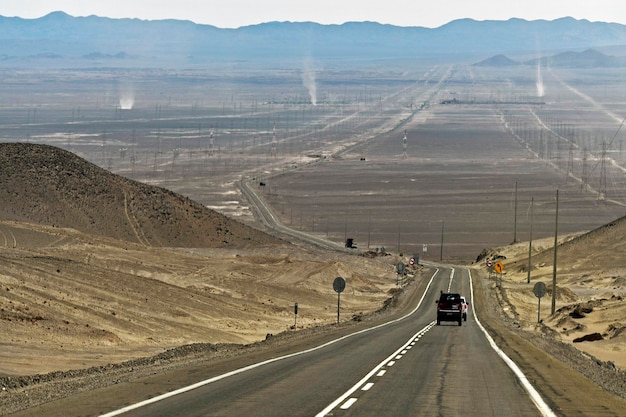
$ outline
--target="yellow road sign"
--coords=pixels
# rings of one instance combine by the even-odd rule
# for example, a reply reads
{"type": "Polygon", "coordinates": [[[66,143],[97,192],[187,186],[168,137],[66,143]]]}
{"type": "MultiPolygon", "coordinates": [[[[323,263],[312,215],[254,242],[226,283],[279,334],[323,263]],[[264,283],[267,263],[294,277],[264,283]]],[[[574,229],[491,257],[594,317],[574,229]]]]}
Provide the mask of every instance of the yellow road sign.
{"type": "Polygon", "coordinates": [[[497,261],[494,266],[494,270],[498,273],[502,273],[502,272],[504,269],[504,265],[501,261],[497,261]]]}

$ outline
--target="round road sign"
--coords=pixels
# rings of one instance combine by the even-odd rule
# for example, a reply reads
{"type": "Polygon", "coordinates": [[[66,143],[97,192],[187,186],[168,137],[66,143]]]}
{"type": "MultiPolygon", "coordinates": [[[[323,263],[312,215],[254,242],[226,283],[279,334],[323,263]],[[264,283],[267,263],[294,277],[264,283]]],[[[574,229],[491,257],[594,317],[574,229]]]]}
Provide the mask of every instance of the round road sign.
{"type": "Polygon", "coordinates": [[[412,256],[409,260],[409,264],[412,265],[416,264],[415,263],[415,260],[412,256]]]}
{"type": "Polygon", "coordinates": [[[333,288],[335,292],[340,293],[344,291],[346,284],[345,280],[341,277],[336,277],[333,283],[333,288]]]}
{"type": "Polygon", "coordinates": [[[545,284],[542,282],[538,282],[534,285],[533,289],[533,293],[537,296],[535,297],[540,298],[542,297],[547,293],[547,289],[545,284]]]}

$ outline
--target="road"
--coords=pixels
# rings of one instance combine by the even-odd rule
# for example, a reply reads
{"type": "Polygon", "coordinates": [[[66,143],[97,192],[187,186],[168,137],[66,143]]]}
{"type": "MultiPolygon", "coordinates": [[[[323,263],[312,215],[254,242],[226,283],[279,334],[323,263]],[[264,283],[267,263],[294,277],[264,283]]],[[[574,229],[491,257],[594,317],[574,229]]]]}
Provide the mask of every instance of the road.
{"type": "MultiPolygon", "coordinates": [[[[492,416],[533,416],[541,414],[512,371],[491,347],[473,315],[469,270],[440,267],[433,274],[416,309],[401,319],[324,344],[320,347],[270,360],[203,381],[190,388],[183,388],[175,395],[168,394],[104,415],[145,416],[379,416],[456,416],[466,414],[471,407],[471,415],[492,416]],[[470,305],[469,319],[460,326],[453,322],[445,322],[438,326],[433,323],[436,315],[435,302],[440,290],[459,292],[467,295],[470,305]]],[[[257,195],[248,182],[241,181],[241,190],[257,213],[257,218],[266,226],[291,238],[328,249],[342,249],[335,243],[287,228],[277,220],[269,206],[257,195]]]]}
{"type": "Polygon", "coordinates": [[[438,268],[430,278],[418,308],[403,318],[337,339],[320,347],[263,362],[229,374],[208,380],[189,390],[129,409],[118,410],[105,415],[144,416],[337,416],[455,416],[468,414],[486,416],[532,416],[541,415],[512,371],[490,346],[472,313],[473,300],[469,294],[470,314],[461,327],[452,322],[435,325],[435,301],[440,289],[470,294],[470,273],[465,269],[438,268]]]}
{"type": "Polygon", "coordinates": [[[252,180],[242,180],[240,183],[240,189],[242,193],[247,200],[252,210],[254,210],[257,219],[265,226],[289,238],[325,249],[334,250],[346,250],[343,246],[331,241],[320,238],[313,235],[284,226],[276,217],[271,207],[256,193],[251,184],[252,180]]]}

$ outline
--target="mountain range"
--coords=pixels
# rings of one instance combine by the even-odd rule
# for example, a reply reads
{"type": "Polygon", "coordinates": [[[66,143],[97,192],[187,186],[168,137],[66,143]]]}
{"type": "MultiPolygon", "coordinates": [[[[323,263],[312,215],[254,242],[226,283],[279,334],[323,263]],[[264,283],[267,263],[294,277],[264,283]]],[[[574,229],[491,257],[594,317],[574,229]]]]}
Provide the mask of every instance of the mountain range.
{"type": "Polygon", "coordinates": [[[309,22],[271,22],[232,29],[225,29],[181,20],[164,20],[114,19],[94,16],[74,17],[62,12],[54,12],[37,19],[26,19],[0,16],[0,66],[19,65],[64,60],[71,60],[74,65],[110,66],[143,65],[189,66],[231,62],[276,65],[281,63],[310,58],[324,62],[386,62],[402,60],[410,61],[427,57],[443,60],[465,58],[475,62],[493,54],[536,55],[547,52],[557,53],[572,50],[609,47],[623,49],[626,45],[626,26],[614,23],[594,22],[566,17],[550,21],[514,19],[503,21],[478,21],[470,19],[456,20],[437,28],[402,27],[370,22],[350,22],[339,25],[325,25],[309,22]]]}

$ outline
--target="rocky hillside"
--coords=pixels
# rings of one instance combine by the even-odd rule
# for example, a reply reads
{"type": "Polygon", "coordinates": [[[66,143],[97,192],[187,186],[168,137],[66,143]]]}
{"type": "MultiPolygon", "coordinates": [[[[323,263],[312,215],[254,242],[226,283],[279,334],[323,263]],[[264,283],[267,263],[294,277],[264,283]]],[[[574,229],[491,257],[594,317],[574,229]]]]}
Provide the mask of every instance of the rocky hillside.
{"type": "Polygon", "coordinates": [[[281,242],[278,239],[222,215],[178,194],[153,186],[142,184],[111,173],[92,164],[70,152],[52,146],[20,143],[2,143],[0,147],[0,220],[9,220],[76,229],[82,232],[139,243],[147,246],[170,247],[247,247],[281,242]]]}

